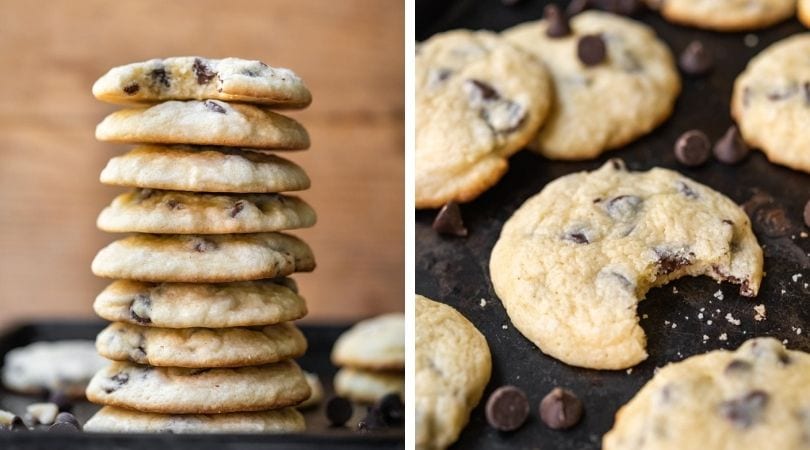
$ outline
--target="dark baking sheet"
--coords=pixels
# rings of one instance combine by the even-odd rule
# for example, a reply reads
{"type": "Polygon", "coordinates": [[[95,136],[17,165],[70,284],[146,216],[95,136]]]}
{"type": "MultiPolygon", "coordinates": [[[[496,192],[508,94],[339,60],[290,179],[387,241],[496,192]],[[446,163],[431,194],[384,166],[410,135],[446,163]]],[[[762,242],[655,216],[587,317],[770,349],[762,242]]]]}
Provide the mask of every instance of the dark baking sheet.
{"type": "MultiPolygon", "coordinates": [[[[762,152],[755,152],[742,164],[731,167],[713,161],[698,169],[687,169],[677,164],[671,149],[681,132],[699,127],[714,141],[731,125],[729,102],[734,79],[751,57],[773,42],[805,29],[794,19],[755,34],[759,42],[753,49],[744,44],[745,33],[722,34],[675,26],[664,21],[648,10],[636,17],[653,27],[676,55],[693,39],[700,39],[714,53],[715,70],[705,78],[683,78],[683,89],[672,117],[654,132],[621,149],[604,154],[597,160],[572,163],[550,161],[525,150],[511,159],[509,172],[496,186],[471,203],[460,206],[470,234],[467,238],[439,237],[430,226],[436,210],[416,211],[416,292],[453,305],[479,328],[488,340],[493,357],[493,375],[482,400],[454,448],[465,449],[530,448],[555,449],[599,449],[602,435],[611,428],[615,412],[651,377],[656,367],[716,348],[734,348],[752,336],[773,336],[786,341],[789,348],[810,351],[810,289],[803,283],[810,283],[810,238],[800,238],[801,231],[810,232],[802,223],[802,208],[810,196],[810,175],[768,163],[762,152]],[[764,224],[755,220],[757,235],[764,248],[766,276],[757,299],[739,297],[737,288],[729,284],[719,285],[706,277],[682,279],[649,292],[639,311],[648,340],[649,358],[628,373],[624,371],[597,371],[571,367],[544,355],[513,328],[489,281],[488,260],[503,224],[522,203],[554,178],[581,170],[594,170],[610,157],[622,157],[632,170],[645,170],[655,166],[668,167],[713,188],[742,204],[759,191],[775,198],[775,208],[783,208],[794,228],[780,237],[764,224]],[[494,388],[504,384],[515,384],[526,391],[533,406],[528,422],[514,433],[498,433],[486,425],[482,405],[494,388]],[[573,389],[584,401],[586,413],[581,423],[569,431],[552,431],[540,423],[536,409],[542,396],[557,384],[573,389]],[[753,305],[764,304],[767,309],[767,320],[754,321],[753,305]],[[742,322],[738,327],[725,319],[727,312],[742,322]],[[723,301],[712,297],[719,287],[724,293],[723,301]],[[696,320],[701,307],[706,318],[696,320]],[[728,336],[726,342],[718,339],[723,332],[728,336]],[[792,327],[803,328],[800,335],[792,327]]],[[[546,1],[525,0],[515,7],[504,6],[499,0],[436,1],[431,8],[416,9],[416,37],[421,40],[443,30],[461,28],[500,30],[521,22],[540,18],[546,1]]]]}
{"type": "MultiPolygon", "coordinates": [[[[139,448],[161,448],[205,450],[210,449],[256,449],[274,446],[287,449],[404,449],[404,428],[394,428],[362,433],[355,430],[356,423],[365,415],[365,408],[355,405],[355,413],[348,426],[340,428],[329,428],[321,405],[317,408],[303,411],[307,424],[307,432],[300,434],[277,435],[257,434],[215,434],[207,435],[167,434],[141,434],[56,433],[44,431],[28,432],[0,432],[0,449],[7,450],[40,448],[74,450],[99,450],[139,448]]],[[[22,324],[12,328],[0,335],[0,365],[8,350],[37,341],[49,341],[67,339],[92,339],[107,324],[99,321],[76,322],[56,321],[22,324]]],[[[333,343],[349,325],[299,325],[309,344],[307,353],[297,361],[303,369],[318,374],[328,397],[332,391],[331,380],[338,369],[330,363],[329,357],[333,343]]],[[[24,413],[26,405],[43,399],[11,393],[0,386],[0,409],[10,410],[19,415],[24,413]]],[[[74,407],[74,413],[83,424],[99,407],[83,401],[74,407]]]]}

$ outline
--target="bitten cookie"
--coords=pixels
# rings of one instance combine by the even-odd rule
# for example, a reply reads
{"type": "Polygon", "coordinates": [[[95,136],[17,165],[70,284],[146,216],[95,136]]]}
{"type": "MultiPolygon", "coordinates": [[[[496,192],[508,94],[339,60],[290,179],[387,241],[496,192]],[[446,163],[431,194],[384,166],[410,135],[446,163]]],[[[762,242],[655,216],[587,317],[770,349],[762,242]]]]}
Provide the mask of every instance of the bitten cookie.
{"type": "Polygon", "coordinates": [[[494,288],[516,328],[545,353],[571,365],[599,369],[620,369],[633,366],[647,357],[645,336],[636,313],[637,305],[649,289],[684,276],[707,275],[717,280],[739,284],[742,296],[757,295],[763,271],[763,256],[746,213],[727,197],[673,171],[655,168],[647,172],[629,172],[621,160],[613,159],[596,171],[571,174],[551,182],[538,194],[526,201],[505,224],[491,255],[490,272],[494,288]]]}
{"type": "Polygon", "coordinates": [[[211,59],[191,56],[156,59],[114,67],[95,82],[92,89],[94,97],[102,101],[121,104],[154,103],[169,100],[202,100],[207,99],[271,105],[277,108],[303,108],[311,103],[311,95],[303,82],[293,71],[283,68],[272,68],[260,61],[235,58],[211,59]]]}
{"type": "Polygon", "coordinates": [[[265,325],[300,319],[308,313],[304,298],[297,294],[297,290],[293,279],[276,279],[214,284],[163,283],[157,284],[126,280],[116,280],[104,289],[95,300],[93,307],[95,312],[105,320],[165,328],[190,328],[195,327],[216,328],[265,325]]]}
{"type": "Polygon", "coordinates": [[[405,384],[404,373],[398,372],[384,372],[364,370],[345,367],[337,372],[334,379],[334,388],[336,393],[355,402],[369,404],[374,403],[386,395],[392,393],[398,394],[404,399],[405,384]]]}
{"type": "Polygon", "coordinates": [[[480,400],[491,373],[491,356],[485,337],[464,317],[451,307],[417,295],[415,303],[415,324],[416,329],[415,350],[415,423],[416,447],[421,450],[444,449],[457,440],[460,432],[468,422],[470,413],[480,400]]]}
{"type": "Polygon", "coordinates": [[[246,104],[230,103],[214,100],[199,101],[169,101],[152,106],[119,110],[108,115],[96,128],[96,138],[101,141],[118,143],[181,144],[214,145],[263,149],[292,150],[308,148],[310,143],[307,132],[297,121],[264,108],[246,104]]]}
{"type": "Polygon", "coordinates": [[[316,219],[315,211],[305,202],[297,197],[277,194],[211,194],[145,189],[136,189],[120,195],[100,213],[96,223],[99,229],[110,232],[134,232],[168,234],[216,234],[273,232],[314,226],[316,219]]]}
{"type": "Polygon", "coordinates": [[[735,351],[719,350],[691,357],[685,360],[665,366],[639,391],[633,399],[619,410],[612,430],[605,435],[602,446],[606,450],[636,449],[675,450],[700,448],[724,450],[755,449],[795,450],[808,448],[808,431],[810,424],[810,391],[806,388],[810,380],[810,355],[797,351],[789,351],[774,338],[757,338],[748,341],[735,351]]]}
{"type": "Polygon", "coordinates": [[[333,363],[338,366],[346,366],[374,371],[387,370],[404,370],[405,360],[405,330],[404,315],[400,313],[389,313],[359,322],[339,337],[333,347],[331,357],[333,363]]]}
{"type": "Polygon", "coordinates": [[[679,75],[672,56],[666,44],[659,39],[651,28],[638,21],[599,11],[587,11],[573,17],[570,22],[571,33],[561,37],[549,37],[546,33],[549,21],[543,20],[523,23],[502,32],[505,38],[534,55],[545,63],[551,75],[555,92],[555,104],[532,145],[533,149],[550,159],[577,160],[594,158],[603,152],[623,146],[654,129],[670,115],[681,87],[679,75]],[[592,65],[585,64],[578,56],[578,45],[583,38],[598,36],[604,45],[605,59],[592,65]]]}
{"type": "Polygon", "coordinates": [[[53,342],[38,342],[22,347],[12,349],[6,354],[2,370],[3,385],[10,390],[28,394],[37,394],[49,392],[59,392],[72,397],[83,397],[85,388],[93,375],[108,363],[96,353],[92,340],[65,340],[53,342]]]}
{"type": "Polygon", "coordinates": [[[550,87],[545,67],[492,32],[457,30],[436,35],[419,46],[415,62],[416,117],[415,158],[415,200],[417,208],[438,207],[452,200],[463,202],[472,200],[497,182],[507,170],[507,158],[525,145],[536,131],[545,117],[551,101],[550,87]]]}
{"type": "Polygon", "coordinates": [[[810,32],[789,37],[770,46],[750,61],[747,67],[735,81],[732,102],[732,114],[745,141],[763,151],[770,161],[795,169],[810,172],[810,133],[806,132],[810,120],[810,60],[807,56],[810,52],[810,32]]]}
{"type": "Polygon", "coordinates": [[[252,280],[287,276],[292,273],[312,271],[315,266],[314,257],[308,245],[295,237],[280,233],[262,233],[256,234],[221,235],[156,235],[144,234],[132,235],[109,244],[97,254],[92,264],[93,273],[99,277],[118,278],[156,282],[226,282],[252,280]]]}
{"type": "Polygon", "coordinates": [[[174,329],[147,327],[119,322],[108,325],[96,338],[96,347],[100,355],[108,359],[119,361],[127,361],[154,366],[197,368],[234,367],[260,365],[301,357],[307,349],[307,342],[300,330],[291,323],[284,323],[254,328],[196,328],[174,329]]]}
{"type": "Polygon", "coordinates": [[[301,432],[306,429],[305,418],[294,408],[286,408],[273,410],[252,412],[241,412],[206,415],[200,414],[170,415],[142,412],[109,406],[105,406],[89,419],[82,429],[87,432],[112,433],[237,433],[290,433],[301,432]]]}
{"type": "Polygon", "coordinates": [[[645,0],[652,9],[658,10],[665,19],[673,23],[718,31],[729,32],[751,30],[763,28],[770,26],[787,19],[794,14],[796,0],[645,0]]]}
{"type": "Polygon", "coordinates": [[[290,161],[271,154],[233,148],[219,147],[141,145],[134,148],[125,154],[111,158],[101,173],[100,180],[103,184],[159,189],[201,192],[250,193],[266,193],[304,190],[310,187],[310,179],[302,168],[290,161]]]}
{"type": "Polygon", "coordinates": [[[95,403],[147,412],[170,414],[216,414],[220,413],[258,411],[296,405],[310,397],[310,389],[299,366],[291,360],[268,365],[233,368],[197,369],[143,366],[130,363],[114,362],[94,376],[86,391],[88,400],[95,403]]]}

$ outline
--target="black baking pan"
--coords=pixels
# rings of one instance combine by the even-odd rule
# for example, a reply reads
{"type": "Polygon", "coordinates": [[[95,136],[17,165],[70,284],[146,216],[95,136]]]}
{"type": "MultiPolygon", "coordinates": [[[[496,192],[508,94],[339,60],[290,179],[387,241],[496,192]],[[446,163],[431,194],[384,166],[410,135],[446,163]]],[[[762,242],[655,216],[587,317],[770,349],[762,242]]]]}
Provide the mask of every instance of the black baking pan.
{"type": "MultiPolygon", "coordinates": [[[[307,424],[307,432],[299,434],[210,434],[200,435],[178,434],[111,434],[89,433],[57,433],[40,430],[28,432],[0,432],[0,450],[29,449],[99,450],[144,448],[161,449],[189,449],[200,450],[280,448],[297,450],[312,449],[404,449],[404,428],[398,427],[364,432],[356,431],[356,424],[365,414],[365,408],[355,405],[355,413],[347,427],[334,428],[329,426],[323,411],[323,404],[317,408],[303,411],[307,424]]],[[[38,341],[50,341],[66,339],[92,339],[107,324],[99,321],[53,321],[22,324],[10,328],[0,336],[0,363],[10,349],[38,341]]],[[[337,369],[330,361],[329,357],[332,346],[339,335],[347,329],[348,325],[305,324],[299,326],[307,338],[309,346],[306,354],[297,360],[303,369],[318,374],[324,385],[327,398],[332,391],[331,381],[337,369]]],[[[23,413],[26,405],[44,399],[16,394],[0,388],[0,409],[10,410],[19,415],[23,413]]],[[[74,407],[74,413],[83,424],[99,407],[86,402],[79,402],[74,407]]]]}
{"type": "MultiPolygon", "coordinates": [[[[634,16],[654,28],[676,56],[692,39],[700,39],[715,57],[714,70],[702,78],[683,76],[683,89],[672,116],[655,131],[618,150],[607,152],[595,160],[579,162],[554,162],[525,150],[511,158],[509,171],[497,185],[461,209],[470,236],[463,238],[439,236],[430,228],[436,210],[416,211],[415,277],[417,293],[454,306],[486,336],[493,358],[493,373],[482,400],[453,449],[539,448],[544,449],[600,449],[602,436],[612,427],[615,412],[651,378],[657,367],[717,348],[735,348],[753,336],[773,336],[786,341],[789,348],[810,351],[810,283],[810,239],[801,235],[810,231],[802,222],[802,210],[810,195],[810,175],[768,163],[762,152],[754,152],[740,165],[728,166],[712,161],[695,170],[678,165],[671,148],[680,134],[694,128],[701,129],[715,142],[732,123],[728,109],[734,80],[753,56],[775,41],[805,30],[795,19],[756,33],[717,33],[671,25],[649,10],[634,16]],[[522,203],[556,178],[573,172],[596,169],[612,156],[622,158],[631,170],[645,170],[657,166],[673,169],[719,191],[742,205],[758,194],[760,209],[751,209],[754,228],[765,255],[766,275],[757,299],[740,297],[737,286],[717,283],[707,277],[685,278],[650,291],[638,308],[647,337],[649,358],[629,371],[599,371],[572,367],[545,355],[514,328],[490,284],[489,256],[504,223],[522,203]],[[507,383],[525,389],[533,408],[526,424],[513,433],[501,433],[487,426],[482,406],[492,390],[507,383]],[[542,397],[556,385],[574,390],[585,404],[585,415],[578,425],[568,431],[553,431],[540,423],[537,408],[542,397]],[[756,321],[753,305],[766,305],[766,320],[756,321]],[[713,296],[722,288],[723,300],[713,296]],[[728,313],[739,326],[725,319],[728,313]]],[[[509,7],[498,0],[461,0],[425,15],[416,10],[416,38],[421,41],[438,32],[458,28],[501,30],[521,22],[539,19],[547,2],[525,0],[509,7]]]]}

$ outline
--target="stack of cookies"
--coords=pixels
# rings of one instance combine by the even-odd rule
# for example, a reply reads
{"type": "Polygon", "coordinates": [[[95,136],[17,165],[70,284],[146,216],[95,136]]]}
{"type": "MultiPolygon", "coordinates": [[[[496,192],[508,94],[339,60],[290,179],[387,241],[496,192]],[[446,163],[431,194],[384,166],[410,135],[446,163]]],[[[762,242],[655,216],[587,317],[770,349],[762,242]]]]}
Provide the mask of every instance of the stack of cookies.
{"type": "Polygon", "coordinates": [[[334,388],[337,394],[358,403],[369,404],[377,402],[388,394],[397,394],[403,400],[405,383],[404,378],[405,348],[404,315],[400,313],[389,313],[359,322],[339,337],[333,348],[331,356],[332,362],[341,368],[336,375],[334,381],[334,388]]]}
{"type": "Polygon", "coordinates": [[[87,399],[105,406],[86,424],[87,431],[250,432],[298,432],[305,428],[303,416],[293,407],[310,397],[310,389],[300,368],[291,360],[306,352],[306,339],[290,321],[303,317],[308,310],[289,274],[314,270],[315,260],[306,243],[281,231],[315,225],[315,211],[299,198],[278,193],[309,188],[310,181],[304,171],[294,163],[263,151],[308,149],[308,133],[297,121],[274,112],[270,108],[304,108],[312,101],[300,77],[286,69],[271,68],[261,62],[230,58],[219,60],[182,56],[115,67],[97,81],[92,92],[101,101],[134,106],[110,114],[97,126],[96,137],[103,141],[139,145],[127,153],[112,159],[100,175],[102,183],[133,188],[115,199],[98,217],[98,227],[106,232],[132,233],[101,250],[91,265],[95,275],[115,279],[97,298],[93,309],[102,317],[114,322],[99,334],[96,344],[99,354],[115,362],[95,375],[87,389],[87,399]]]}

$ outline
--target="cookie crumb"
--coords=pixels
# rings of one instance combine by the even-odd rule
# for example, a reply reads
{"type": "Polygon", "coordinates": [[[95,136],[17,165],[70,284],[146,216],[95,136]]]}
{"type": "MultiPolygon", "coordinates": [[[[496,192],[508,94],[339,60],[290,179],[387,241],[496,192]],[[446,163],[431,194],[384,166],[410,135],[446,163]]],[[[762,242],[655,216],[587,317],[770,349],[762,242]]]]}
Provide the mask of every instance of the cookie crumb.
{"type": "Polygon", "coordinates": [[[678,294],[679,291],[678,291],[677,287],[673,286],[672,290],[673,294],[678,294]]]}
{"type": "Polygon", "coordinates": [[[723,333],[717,338],[721,341],[727,341],[727,333],[723,333]]]}
{"type": "Polygon", "coordinates": [[[648,314],[647,315],[646,313],[642,315],[643,320],[644,319],[647,319],[649,317],[648,314]]]}
{"type": "Polygon", "coordinates": [[[674,324],[673,322],[672,327],[674,330],[677,326],[677,324],[675,323],[674,324]]]}
{"type": "Polygon", "coordinates": [[[735,319],[732,315],[731,313],[727,313],[725,317],[725,318],[728,322],[738,326],[742,323],[741,322],[739,319],[735,319]]]}
{"type": "Polygon", "coordinates": [[[792,277],[793,282],[798,282],[798,279],[802,277],[802,275],[801,273],[797,273],[793,275],[792,275],[791,279],[792,277]]]}
{"type": "Polygon", "coordinates": [[[485,299],[481,298],[480,301],[480,307],[483,308],[487,305],[487,301],[485,299]]]}
{"type": "Polygon", "coordinates": [[[808,233],[804,231],[802,231],[799,236],[802,238],[806,238],[808,237],[808,233]]]}
{"type": "Polygon", "coordinates": [[[802,331],[802,329],[801,328],[797,328],[796,330],[796,334],[799,335],[801,335],[802,331]]]}
{"type": "Polygon", "coordinates": [[[628,368],[626,371],[627,375],[628,375],[632,374],[633,370],[632,368],[628,368]]]}
{"type": "Polygon", "coordinates": [[[713,321],[710,319],[711,320],[707,320],[707,324],[710,325],[712,325],[713,321]]]}
{"type": "Polygon", "coordinates": [[[785,339],[781,342],[785,345],[789,344],[788,343],[788,340],[786,339],[785,339]]]}
{"type": "Polygon", "coordinates": [[[786,292],[786,291],[785,289],[781,289],[781,293],[783,296],[786,292]]]}
{"type": "Polygon", "coordinates": [[[713,296],[716,298],[720,300],[722,300],[725,298],[721,289],[717,289],[719,290],[715,292],[713,296]]]}
{"type": "Polygon", "coordinates": [[[698,316],[697,314],[698,319],[702,320],[704,316],[703,313],[698,313],[698,316]]]}
{"type": "Polygon", "coordinates": [[[766,309],[763,303],[758,305],[754,306],[755,313],[754,317],[756,321],[760,321],[765,320],[766,316],[766,309]]]}
{"type": "Polygon", "coordinates": [[[759,42],[759,37],[754,34],[750,34],[750,33],[745,35],[744,39],[744,43],[747,47],[752,48],[757,46],[759,42]]]}
{"type": "Polygon", "coordinates": [[[503,324],[502,327],[503,330],[507,330],[508,328],[509,327],[505,324],[503,324]]]}

